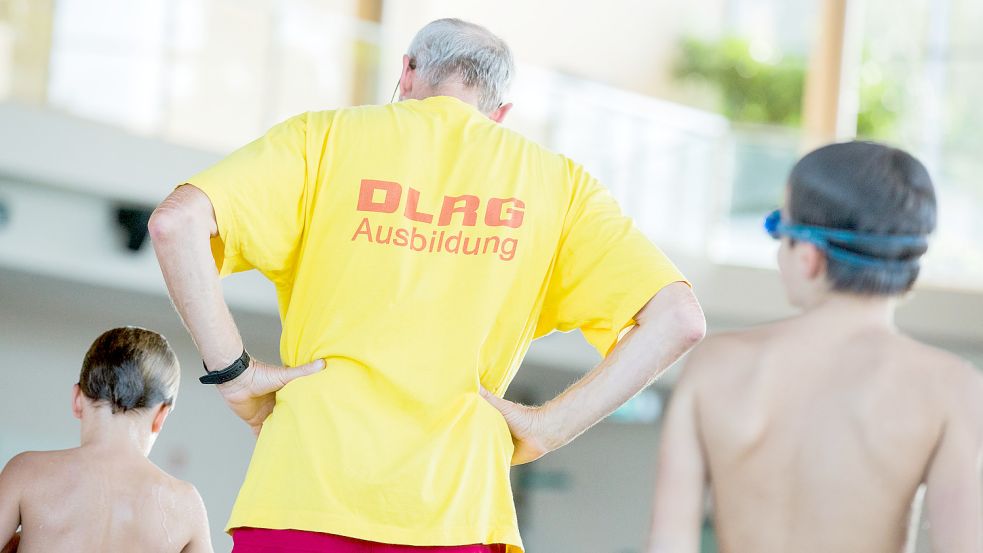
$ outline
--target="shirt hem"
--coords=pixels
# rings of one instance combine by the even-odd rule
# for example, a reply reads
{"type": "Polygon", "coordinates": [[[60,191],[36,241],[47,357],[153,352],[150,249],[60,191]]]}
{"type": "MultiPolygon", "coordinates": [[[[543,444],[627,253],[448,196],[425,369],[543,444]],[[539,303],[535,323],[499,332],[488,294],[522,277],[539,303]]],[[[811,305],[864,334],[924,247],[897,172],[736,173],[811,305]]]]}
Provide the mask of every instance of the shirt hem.
{"type": "Polygon", "coordinates": [[[229,521],[225,529],[230,535],[234,529],[245,527],[278,530],[289,529],[325,533],[381,543],[415,546],[455,546],[477,544],[506,544],[506,553],[525,553],[518,533],[510,523],[507,527],[495,526],[477,533],[474,526],[429,528],[425,529],[395,527],[369,523],[359,519],[332,517],[320,512],[298,511],[253,511],[253,517],[235,517],[229,521]]]}

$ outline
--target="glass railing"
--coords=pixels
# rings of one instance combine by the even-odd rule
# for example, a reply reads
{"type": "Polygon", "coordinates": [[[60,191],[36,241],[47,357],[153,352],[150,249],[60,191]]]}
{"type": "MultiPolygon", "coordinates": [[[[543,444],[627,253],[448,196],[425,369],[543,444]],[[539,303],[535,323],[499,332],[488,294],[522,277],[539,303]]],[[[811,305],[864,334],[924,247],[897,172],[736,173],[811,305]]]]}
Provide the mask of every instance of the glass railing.
{"type": "Polygon", "coordinates": [[[55,11],[48,83],[48,103],[52,107],[172,141],[217,151],[226,151],[255,137],[275,122],[296,113],[331,106],[372,102],[375,98],[375,77],[378,57],[379,25],[342,15],[329,3],[296,1],[278,2],[225,0],[148,0],[137,2],[114,0],[60,0],[55,11]]]}
{"type": "MultiPolygon", "coordinates": [[[[55,5],[48,77],[48,107],[179,144],[222,153],[253,139],[278,120],[302,111],[389,100],[378,96],[380,26],[342,15],[329,3],[295,0],[280,2],[225,0],[59,0],[55,5]]],[[[610,188],[642,230],[667,249],[718,263],[774,267],[774,243],[761,232],[761,218],[781,202],[785,178],[800,153],[801,138],[795,128],[738,126],[719,115],[619,89],[544,68],[521,65],[510,98],[516,105],[506,124],[581,163],[610,188]]],[[[945,144],[933,170],[938,183],[941,209],[939,230],[925,264],[925,280],[939,285],[983,289],[983,158],[957,144],[945,144]]],[[[959,72],[953,82],[978,82],[975,72],[959,72]]]]}
{"type": "Polygon", "coordinates": [[[514,92],[516,125],[547,146],[583,164],[591,173],[608,186],[628,214],[635,218],[639,227],[663,246],[698,256],[704,255],[710,227],[728,210],[726,197],[731,175],[730,151],[728,139],[729,125],[721,116],[542,69],[522,66],[514,92]]]}

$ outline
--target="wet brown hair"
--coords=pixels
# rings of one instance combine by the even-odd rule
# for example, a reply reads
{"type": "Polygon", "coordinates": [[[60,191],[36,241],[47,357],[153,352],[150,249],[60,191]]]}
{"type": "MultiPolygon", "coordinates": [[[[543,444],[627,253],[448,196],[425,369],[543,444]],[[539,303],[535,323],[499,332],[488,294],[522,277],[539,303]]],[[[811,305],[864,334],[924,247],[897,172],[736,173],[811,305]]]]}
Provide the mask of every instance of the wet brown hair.
{"type": "Polygon", "coordinates": [[[175,354],[164,337],[155,332],[137,327],[119,327],[105,332],[94,341],[85,356],[80,375],[79,385],[83,394],[93,401],[108,403],[114,414],[153,407],[160,404],[173,405],[177,395],[180,377],[179,363],[175,354]]]}
{"type": "MultiPolygon", "coordinates": [[[[829,145],[818,149],[803,157],[792,170],[789,180],[790,194],[789,213],[794,223],[882,235],[910,235],[927,236],[935,229],[937,216],[934,186],[927,170],[921,162],[903,150],[872,142],[856,141],[829,145]]],[[[927,245],[910,246],[856,247],[841,245],[842,249],[867,256],[901,263],[901,268],[860,267],[827,258],[827,277],[835,291],[869,296],[902,294],[912,288],[919,274],[921,257],[926,251],[927,245]]]]}

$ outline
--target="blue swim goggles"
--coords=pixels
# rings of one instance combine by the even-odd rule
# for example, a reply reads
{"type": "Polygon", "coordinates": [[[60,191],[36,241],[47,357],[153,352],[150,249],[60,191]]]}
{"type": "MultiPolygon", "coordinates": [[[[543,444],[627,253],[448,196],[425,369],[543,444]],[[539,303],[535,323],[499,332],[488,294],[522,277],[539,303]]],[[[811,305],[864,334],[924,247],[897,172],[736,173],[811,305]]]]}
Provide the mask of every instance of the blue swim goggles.
{"type": "Polygon", "coordinates": [[[783,236],[796,240],[812,243],[823,251],[831,259],[854,266],[899,269],[910,268],[912,263],[917,262],[917,258],[906,260],[892,260],[860,253],[846,248],[877,249],[926,248],[927,244],[927,237],[918,235],[896,235],[870,234],[842,229],[805,225],[786,224],[782,220],[780,210],[775,210],[765,218],[764,228],[772,238],[779,239],[783,236]]]}

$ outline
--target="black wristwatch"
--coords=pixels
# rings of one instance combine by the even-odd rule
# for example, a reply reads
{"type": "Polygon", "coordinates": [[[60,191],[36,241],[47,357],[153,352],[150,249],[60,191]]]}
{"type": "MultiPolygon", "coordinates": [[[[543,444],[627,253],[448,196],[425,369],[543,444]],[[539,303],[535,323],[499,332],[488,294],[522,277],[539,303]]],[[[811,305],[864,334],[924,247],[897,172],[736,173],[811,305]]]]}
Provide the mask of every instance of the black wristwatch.
{"type": "Polygon", "coordinates": [[[225,383],[233,380],[242,374],[248,368],[250,361],[250,357],[244,348],[241,356],[234,362],[223,370],[217,371],[209,371],[203,360],[203,365],[207,374],[198,379],[203,384],[216,385],[225,383]]]}

